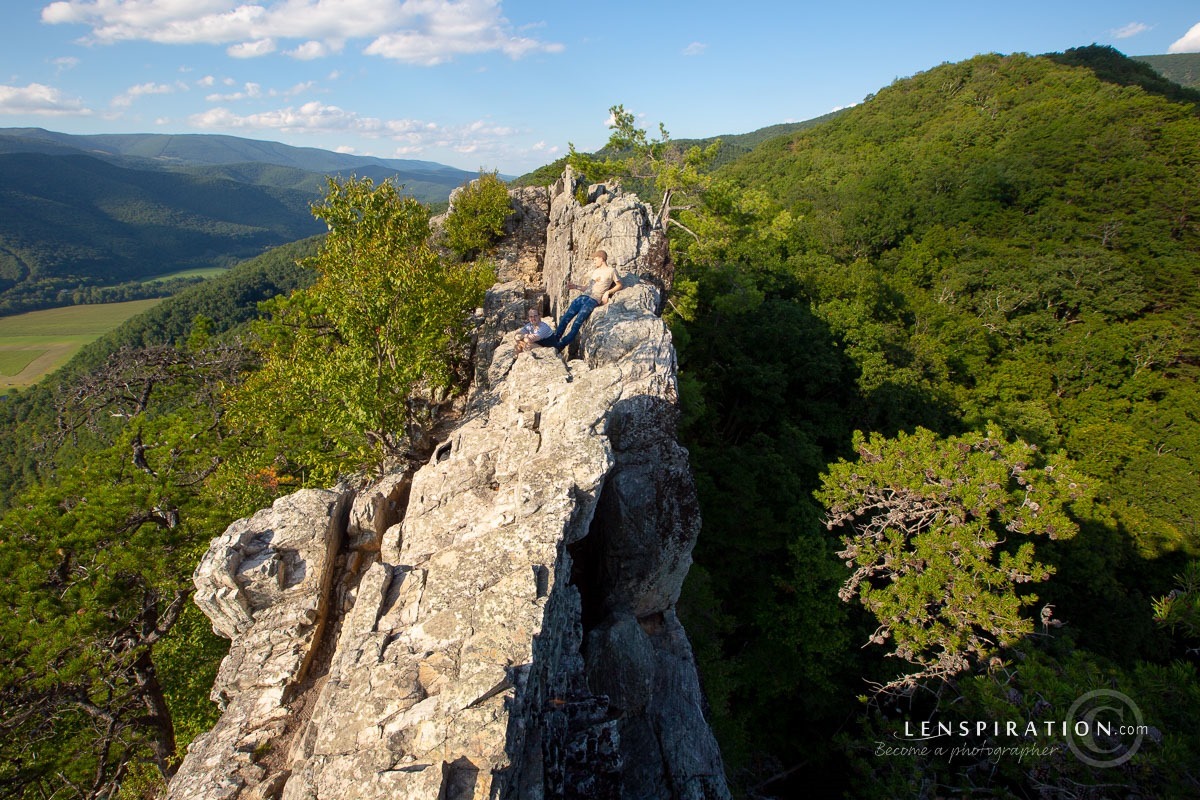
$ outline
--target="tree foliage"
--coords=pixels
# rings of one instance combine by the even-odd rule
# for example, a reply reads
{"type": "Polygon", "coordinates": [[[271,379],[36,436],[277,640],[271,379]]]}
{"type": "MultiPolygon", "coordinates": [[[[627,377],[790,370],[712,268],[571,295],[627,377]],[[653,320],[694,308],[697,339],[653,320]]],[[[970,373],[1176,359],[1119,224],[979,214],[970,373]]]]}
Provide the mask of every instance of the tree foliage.
{"type": "MultiPolygon", "coordinates": [[[[884,686],[898,677],[894,647],[846,648],[845,642],[869,641],[882,622],[858,602],[835,611],[837,590],[861,565],[843,566],[812,495],[832,462],[857,460],[855,430],[893,442],[928,428],[937,443],[982,435],[993,426],[1045,453],[1064,454],[1087,495],[1069,505],[1074,538],[1026,537],[989,523],[995,546],[976,545],[983,575],[1020,556],[1020,545],[1039,538],[1036,558],[1013,575],[1044,568],[1037,607],[1054,606],[1046,627],[1025,603],[1035,582],[996,584],[1015,621],[1007,657],[1064,661],[1116,664],[1126,673],[1196,656],[1153,622],[1151,598],[1167,596],[1187,557],[1200,553],[1194,476],[1200,468],[1196,270],[1200,231],[1189,209],[1197,203],[1200,125],[1195,109],[1134,85],[1114,85],[1089,66],[1019,55],[982,57],[939,67],[897,83],[816,126],[763,143],[750,154],[716,171],[688,222],[698,237],[676,236],[671,243],[677,269],[669,316],[679,355],[684,439],[696,472],[705,524],[682,605],[713,703],[714,723],[737,781],[757,794],[809,790],[813,775],[790,771],[803,762],[845,763],[874,736],[869,712],[853,708],[863,682],[884,686]],[[794,662],[769,651],[770,643],[788,642],[794,662]],[[848,731],[841,745],[827,740],[832,729],[848,731]]],[[[969,656],[970,670],[922,684],[945,698],[994,660],[969,656]]],[[[920,612],[863,579],[892,617],[920,612]]],[[[948,771],[915,763],[901,795],[948,771]]],[[[873,794],[867,780],[827,781],[827,793],[873,794]]],[[[982,651],[993,652],[1001,636],[971,627],[982,651]]],[[[923,592],[962,578],[938,568],[923,592]]],[[[1028,776],[1010,785],[1032,797],[1036,786],[1028,776]]],[[[1030,671],[1031,685],[1048,673],[1030,671]]]]}
{"type": "Polygon", "coordinates": [[[453,196],[451,209],[444,222],[446,244],[463,260],[472,259],[497,242],[504,232],[504,224],[512,210],[507,188],[496,172],[480,174],[479,178],[461,187],[453,196]]]}
{"type": "Polygon", "coordinates": [[[330,227],[318,254],[307,263],[318,275],[313,287],[268,302],[269,319],[256,327],[263,367],[249,377],[233,398],[230,414],[237,423],[260,434],[267,445],[277,449],[291,431],[297,450],[289,457],[305,463],[309,480],[331,481],[340,473],[404,451],[435,406],[459,387],[471,315],[494,278],[491,268],[475,263],[445,264],[429,245],[428,210],[414,199],[403,197],[393,183],[374,184],[370,179],[330,180],[325,199],[314,206],[314,214],[330,227]]]}
{"type": "Polygon", "coordinates": [[[645,129],[637,127],[635,115],[621,105],[610,107],[610,137],[600,158],[580,153],[571,144],[568,162],[591,181],[621,176],[630,179],[633,188],[643,194],[652,194],[658,198],[658,208],[654,226],[666,231],[672,226],[690,230],[679,218],[678,211],[691,211],[711,180],[707,168],[719,150],[719,140],[704,148],[693,146],[685,150],[673,143],[664,125],[660,122],[658,138],[651,137],[645,129]]]}
{"type": "MultiPolygon", "coordinates": [[[[882,689],[911,688],[922,680],[954,676],[1032,631],[1034,623],[1020,612],[1038,598],[1021,590],[1023,584],[1045,581],[1054,570],[1035,560],[1032,536],[1069,539],[1077,532],[1066,506],[1084,493],[1068,463],[1061,457],[1042,458],[1035,447],[1023,442],[1007,442],[997,430],[939,440],[933,432],[920,428],[891,440],[879,435],[854,435],[857,462],[840,461],[829,469],[819,496],[828,509],[827,526],[841,531],[844,548],[837,554],[854,570],[838,594],[844,602],[856,598],[880,622],[869,642],[881,645],[891,640],[895,655],[919,669],[887,683],[882,689]]],[[[1048,606],[1042,618],[1052,619],[1048,606]]]]}
{"type": "Polygon", "coordinates": [[[1191,561],[1186,566],[1182,573],[1175,577],[1176,586],[1168,593],[1154,600],[1154,616],[1157,623],[1174,631],[1178,631],[1190,639],[1195,640],[1200,639],[1200,561],[1191,561]]]}
{"type": "Polygon", "coordinates": [[[21,492],[0,520],[0,598],[11,611],[0,624],[0,788],[12,794],[90,798],[114,797],[136,764],[149,764],[163,781],[174,772],[183,745],[213,720],[213,707],[197,701],[195,683],[211,682],[222,649],[212,635],[192,622],[187,626],[191,647],[178,648],[176,627],[191,595],[190,569],[215,530],[244,510],[210,493],[206,481],[239,443],[221,430],[218,386],[235,374],[240,361],[223,346],[213,350],[125,350],[113,355],[101,369],[59,397],[60,417],[66,424],[53,452],[58,468],[21,492]],[[164,645],[172,656],[168,666],[159,655],[164,645]]]}

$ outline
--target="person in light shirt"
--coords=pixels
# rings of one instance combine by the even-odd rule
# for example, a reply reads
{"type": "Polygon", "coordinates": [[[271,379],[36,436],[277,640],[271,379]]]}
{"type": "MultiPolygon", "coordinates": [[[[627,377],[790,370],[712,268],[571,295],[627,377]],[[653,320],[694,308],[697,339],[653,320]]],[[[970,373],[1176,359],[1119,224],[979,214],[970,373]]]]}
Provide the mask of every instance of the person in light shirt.
{"type": "Polygon", "coordinates": [[[547,346],[553,346],[558,343],[552,329],[542,318],[538,309],[530,308],[527,312],[527,323],[520,328],[516,337],[516,349],[518,353],[525,352],[531,349],[534,345],[547,346]]]}
{"type": "Polygon", "coordinates": [[[574,300],[559,320],[554,335],[558,341],[554,346],[561,352],[574,340],[587,318],[598,306],[606,303],[622,286],[620,278],[615,270],[607,262],[607,253],[603,250],[597,250],[593,255],[594,268],[588,278],[589,283],[585,286],[568,281],[567,288],[584,292],[574,300]],[[562,335],[573,319],[573,324],[566,336],[562,335]]]}

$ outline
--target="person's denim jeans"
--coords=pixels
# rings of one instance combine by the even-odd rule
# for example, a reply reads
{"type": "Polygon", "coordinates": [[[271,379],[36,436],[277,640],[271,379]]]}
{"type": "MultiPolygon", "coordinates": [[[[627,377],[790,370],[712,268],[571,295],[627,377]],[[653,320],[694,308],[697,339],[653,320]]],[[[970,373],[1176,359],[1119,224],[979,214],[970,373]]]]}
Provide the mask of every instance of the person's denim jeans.
{"type": "Polygon", "coordinates": [[[580,329],[589,316],[599,303],[589,295],[584,294],[576,298],[560,318],[555,333],[555,337],[558,341],[557,348],[561,350],[569,345],[576,337],[580,329]],[[574,318],[574,322],[569,332],[564,338],[563,333],[574,318]]]}

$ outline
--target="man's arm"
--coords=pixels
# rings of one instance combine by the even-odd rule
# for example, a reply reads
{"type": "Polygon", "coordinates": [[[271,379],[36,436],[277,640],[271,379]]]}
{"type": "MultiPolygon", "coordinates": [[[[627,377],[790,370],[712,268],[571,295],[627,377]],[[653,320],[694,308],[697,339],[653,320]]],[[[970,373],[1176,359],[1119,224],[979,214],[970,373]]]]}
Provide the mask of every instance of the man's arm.
{"type": "Polygon", "coordinates": [[[624,288],[619,275],[614,268],[610,267],[608,269],[610,285],[602,294],[600,300],[601,304],[607,304],[613,295],[624,288]]]}

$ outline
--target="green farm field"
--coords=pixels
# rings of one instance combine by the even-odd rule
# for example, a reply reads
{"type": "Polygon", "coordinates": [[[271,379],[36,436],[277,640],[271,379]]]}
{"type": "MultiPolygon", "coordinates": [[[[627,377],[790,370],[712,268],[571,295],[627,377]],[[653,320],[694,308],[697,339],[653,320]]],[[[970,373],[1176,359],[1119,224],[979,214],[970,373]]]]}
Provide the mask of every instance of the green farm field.
{"type": "Polygon", "coordinates": [[[199,277],[207,279],[221,275],[229,271],[229,267],[202,267],[158,276],[143,281],[143,283],[159,283],[178,278],[186,278],[199,277]]]}
{"type": "Polygon", "coordinates": [[[162,299],[150,299],[121,303],[74,306],[31,312],[0,319],[0,389],[29,387],[68,361],[80,348],[116,327],[126,320],[156,305],[162,299]]]}

